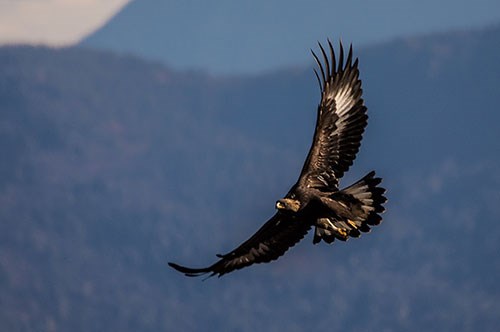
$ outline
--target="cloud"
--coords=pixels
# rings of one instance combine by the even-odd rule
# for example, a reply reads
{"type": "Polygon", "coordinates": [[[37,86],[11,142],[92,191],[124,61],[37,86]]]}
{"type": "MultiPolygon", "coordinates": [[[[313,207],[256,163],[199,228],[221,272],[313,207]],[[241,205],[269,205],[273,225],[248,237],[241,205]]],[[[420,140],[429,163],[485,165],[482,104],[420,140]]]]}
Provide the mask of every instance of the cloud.
{"type": "Polygon", "coordinates": [[[54,45],[67,45],[75,42],[104,23],[130,0],[4,0],[0,0],[0,44],[11,43],[40,43],[54,45]]]}

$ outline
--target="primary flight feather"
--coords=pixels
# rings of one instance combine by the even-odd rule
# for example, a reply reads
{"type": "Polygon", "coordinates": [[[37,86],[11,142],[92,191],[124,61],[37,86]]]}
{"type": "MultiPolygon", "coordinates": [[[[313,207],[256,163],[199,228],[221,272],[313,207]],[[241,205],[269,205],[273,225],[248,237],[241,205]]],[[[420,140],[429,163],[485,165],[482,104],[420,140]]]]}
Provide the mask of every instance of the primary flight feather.
{"type": "Polygon", "coordinates": [[[339,180],[352,164],[359,149],[362,137],[368,118],[363,99],[357,59],[353,61],[352,46],[348,50],[347,58],[344,63],[344,49],[340,42],[338,61],[332,45],[330,40],[326,51],[320,43],[320,58],[312,51],[319,71],[314,70],[321,89],[321,100],[317,110],[317,120],[312,144],[298,180],[284,197],[276,202],[276,213],[251,237],[237,248],[225,255],[217,255],[220,259],[212,265],[204,268],[190,268],[169,262],[170,266],[188,276],[197,276],[207,274],[220,276],[256,263],[266,263],[277,259],[298,242],[314,227],[314,244],[324,241],[331,244],[335,239],[344,241],[351,237],[359,237],[362,232],[368,232],[371,226],[378,225],[382,219],[380,215],[384,210],[385,190],[379,186],[381,179],[375,176],[375,172],[371,172],[349,187],[339,190],[339,180]]]}

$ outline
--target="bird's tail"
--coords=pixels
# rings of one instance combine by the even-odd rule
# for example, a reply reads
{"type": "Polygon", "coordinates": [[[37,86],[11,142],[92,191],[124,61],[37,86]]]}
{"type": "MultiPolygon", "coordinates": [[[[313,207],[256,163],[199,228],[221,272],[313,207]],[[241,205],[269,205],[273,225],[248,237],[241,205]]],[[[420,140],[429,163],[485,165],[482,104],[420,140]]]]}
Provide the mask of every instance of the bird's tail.
{"type": "Polygon", "coordinates": [[[370,226],[374,226],[380,224],[382,220],[381,213],[385,210],[383,206],[387,199],[384,195],[385,189],[379,186],[382,179],[375,176],[375,172],[373,170],[360,180],[348,187],[333,194],[330,198],[339,204],[341,212],[334,215],[321,218],[317,220],[313,242],[318,243],[322,240],[328,243],[332,243],[336,238],[343,241],[347,240],[350,237],[359,237],[362,232],[370,232],[370,226]]]}

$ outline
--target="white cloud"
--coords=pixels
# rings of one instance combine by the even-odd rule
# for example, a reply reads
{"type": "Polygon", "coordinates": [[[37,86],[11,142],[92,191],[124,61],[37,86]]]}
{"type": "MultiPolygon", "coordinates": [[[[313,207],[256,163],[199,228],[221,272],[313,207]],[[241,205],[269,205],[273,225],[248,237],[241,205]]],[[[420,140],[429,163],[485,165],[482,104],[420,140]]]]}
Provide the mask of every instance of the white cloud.
{"type": "Polygon", "coordinates": [[[130,0],[13,0],[0,0],[0,44],[13,43],[40,43],[54,45],[64,45],[73,43],[100,26],[130,0]]]}

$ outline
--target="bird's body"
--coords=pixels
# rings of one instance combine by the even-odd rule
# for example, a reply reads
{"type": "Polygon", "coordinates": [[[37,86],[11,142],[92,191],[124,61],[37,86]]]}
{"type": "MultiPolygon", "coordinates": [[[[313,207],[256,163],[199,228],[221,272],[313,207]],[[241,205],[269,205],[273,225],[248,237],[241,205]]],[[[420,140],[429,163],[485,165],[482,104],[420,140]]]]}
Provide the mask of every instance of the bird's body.
{"type": "Polygon", "coordinates": [[[248,240],[226,255],[216,255],[221,259],[209,267],[198,269],[188,268],[169,262],[171,267],[189,276],[195,276],[208,273],[222,275],[255,263],[264,263],[277,259],[304,237],[313,226],[315,228],[313,243],[325,242],[330,244],[336,239],[344,241],[351,237],[359,237],[362,232],[368,232],[371,226],[378,225],[381,221],[380,214],[384,211],[383,204],[386,200],[384,196],[385,189],[379,187],[381,179],[375,177],[375,173],[371,172],[354,184],[341,190],[337,187],[339,180],[352,164],[358,150],[367,121],[366,108],[363,100],[357,60],[352,61],[352,48],[350,49],[345,64],[342,44],[340,44],[340,52],[337,65],[333,47],[329,41],[330,61],[322,46],[319,44],[324,62],[324,67],[317,56],[313,54],[320,70],[319,74],[315,71],[321,90],[321,101],[318,107],[316,126],[312,144],[298,180],[284,197],[276,202],[277,212],[248,240]]]}

